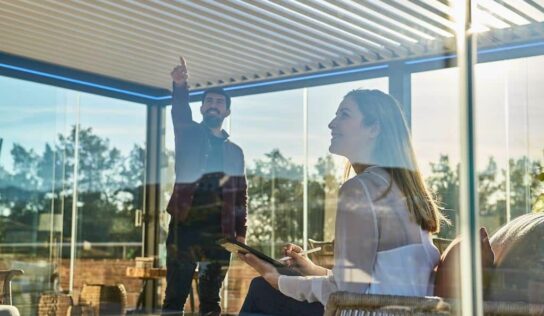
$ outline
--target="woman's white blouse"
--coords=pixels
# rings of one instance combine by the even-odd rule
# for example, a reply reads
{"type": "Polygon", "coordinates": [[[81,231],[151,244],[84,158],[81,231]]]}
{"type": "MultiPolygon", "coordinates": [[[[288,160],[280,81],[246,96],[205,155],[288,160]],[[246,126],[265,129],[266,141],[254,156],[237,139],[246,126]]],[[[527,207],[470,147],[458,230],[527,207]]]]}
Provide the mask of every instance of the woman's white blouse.
{"type": "Polygon", "coordinates": [[[329,271],[327,276],[279,276],[279,290],[285,295],[301,301],[314,302],[318,301],[325,305],[331,293],[338,291],[345,291],[355,293],[384,294],[410,296],[420,296],[433,295],[433,271],[439,261],[439,252],[432,243],[430,234],[411,219],[404,195],[393,182],[390,191],[386,194],[391,182],[389,174],[379,167],[369,167],[361,174],[347,181],[340,189],[336,219],[334,261],[333,269],[329,271]]]}

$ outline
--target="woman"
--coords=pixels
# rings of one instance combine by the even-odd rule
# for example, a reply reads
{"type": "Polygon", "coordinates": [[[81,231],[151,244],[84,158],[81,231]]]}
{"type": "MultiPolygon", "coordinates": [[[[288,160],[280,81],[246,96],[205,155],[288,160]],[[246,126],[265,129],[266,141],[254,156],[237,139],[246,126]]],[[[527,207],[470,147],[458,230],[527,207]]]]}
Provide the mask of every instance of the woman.
{"type": "Polygon", "coordinates": [[[378,90],[353,90],[345,96],[329,126],[332,134],[330,152],[347,158],[357,175],[344,183],[339,192],[335,233],[334,266],[331,271],[315,265],[308,259],[298,254],[302,249],[291,244],[284,247],[285,254],[293,258],[287,264],[296,268],[303,276],[281,276],[274,267],[250,254],[238,256],[252,267],[262,276],[253,280],[240,314],[293,315],[322,315],[325,305],[330,294],[337,291],[345,291],[357,293],[421,296],[432,295],[432,272],[439,261],[439,253],[432,243],[430,234],[438,232],[441,215],[419,172],[406,123],[399,105],[394,98],[378,90]]]}

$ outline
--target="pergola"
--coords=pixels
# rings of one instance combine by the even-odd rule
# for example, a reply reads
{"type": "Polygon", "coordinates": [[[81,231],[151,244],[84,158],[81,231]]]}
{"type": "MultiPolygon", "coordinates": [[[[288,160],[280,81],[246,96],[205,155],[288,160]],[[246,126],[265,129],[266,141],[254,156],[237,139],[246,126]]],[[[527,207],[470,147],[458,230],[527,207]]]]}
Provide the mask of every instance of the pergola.
{"type": "MultiPolygon", "coordinates": [[[[191,100],[197,100],[207,87],[222,86],[234,96],[238,96],[375,77],[388,77],[390,93],[400,100],[409,115],[411,107],[410,77],[412,73],[457,65],[456,13],[447,0],[248,0],[215,1],[165,0],[132,0],[114,1],[0,0],[0,75],[28,80],[140,103],[147,105],[147,171],[145,245],[145,254],[153,257],[157,252],[157,229],[160,186],[160,154],[164,148],[165,107],[170,101],[170,71],[182,55],[188,60],[191,78],[191,100]]],[[[477,32],[478,62],[484,62],[544,54],[544,0],[479,0],[473,1],[474,15],[471,32],[477,32]]],[[[152,305],[154,292],[148,288],[148,305],[152,305]]]]}
{"type": "MultiPolygon", "coordinates": [[[[108,1],[2,0],[0,8],[2,74],[16,76],[149,104],[168,104],[169,72],[178,61],[181,54],[190,62],[191,84],[195,96],[200,89],[213,86],[226,86],[236,94],[254,93],[248,89],[266,90],[277,84],[305,81],[357,73],[361,69],[389,66],[398,61],[418,60],[431,57],[448,58],[455,53],[455,11],[445,0],[406,0],[360,0],[316,1],[310,0],[234,1],[146,1],[140,0],[108,1]]],[[[506,46],[535,44],[544,37],[544,3],[540,0],[479,0],[477,4],[475,31],[479,31],[478,46],[482,52],[510,52],[506,46]]]]}

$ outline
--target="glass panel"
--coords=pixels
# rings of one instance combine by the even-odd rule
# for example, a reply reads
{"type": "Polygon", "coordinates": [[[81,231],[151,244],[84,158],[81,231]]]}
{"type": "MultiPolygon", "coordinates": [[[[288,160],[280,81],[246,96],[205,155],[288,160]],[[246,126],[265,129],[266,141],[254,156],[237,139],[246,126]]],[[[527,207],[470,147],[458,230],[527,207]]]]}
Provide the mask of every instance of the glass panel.
{"type": "Polygon", "coordinates": [[[488,300],[501,301],[516,301],[543,304],[544,279],[541,275],[542,265],[544,258],[543,236],[544,226],[543,202],[544,192],[543,160],[544,148],[544,109],[542,105],[544,94],[541,88],[544,81],[544,56],[531,57],[478,64],[476,70],[478,133],[478,160],[480,225],[486,227],[491,237],[491,246],[494,252],[495,269],[484,275],[484,292],[488,300]]]}
{"type": "Polygon", "coordinates": [[[308,186],[309,196],[308,216],[309,220],[308,237],[317,241],[330,241],[334,240],[336,211],[338,190],[343,181],[344,169],[347,162],[345,158],[329,153],[331,130],[327,127],[334,116],[339,104],[347,93],[354,89],[376,89],[386,92],[388,91],[388,78],[377,78],[368,80],[349,82],[308,88],[308,138],[309,146],[308,159],[309,181],[308,186]]]}
{"type": "MultiPolygon", "coordinates": [[[[170,200],[176,180],[175,163],[176,159],[175,154],[175,139],[174,128],[171,113],[171,106],[167,106],[165,116],[165,138],[164,136],[165,146],[163,156],[163,162],[161,168],[161,172],[162,180],[161,184],[160,207],[161,212],[159,218],[159,258],[158,266],[162,268],[166,269],[167,252],[166,245],[171,218],[170,214],[166,211],[168,203],[170,200]]],[[[200,112],[201,102],[191,102],[190,106],[193,116],[194,122],[202,122],[202,116],[200,112]]],[[[160,278],[158,284],[158,304],[162,306],[164,299],[166,284],[166,278],[160,278]]],[[[185,305],[186,312],[191,310],[190,302],[188,299],[185,305]]],[[[194,304],[195,308],[199,306],[198,298],[194,304]]],[[[224,127],[228,127],[229,117],[225,122],[224,127]]],[[[191,294],[197,297],[195,288],[191,294]]]]}
{"type": "Polygon", "coordinates": [[[235,98],[231,128],[234,142],[238,143],[244,149],[248,180],[248,193],[251,197],[249,206],[248,243],[256,246],[272,257],[279,256],[282,244],[290,242],[302,243],[302,166],[304,157],[302,120],[303,116],[302,97],[302,90],[291,90],[287,91],[235,98]]]}
{"type": "Polygon", "coordinates": [[[438,237],[451,240],[460,233],[458,229],[459,221],[459,165],[460,161],[459,116],[459,84],[457,67],[416,73],[412,74],[412,132],[415,150],[418,157],[421,171],[429,187],[440,202],[443,214],[451,221],[450,225],[444,224],[438,237]],[[438,102],[433,102],[429,100],[441,100],[438,102]]]}
{"type": "MultiPolygon", "coordinates": [[[[480,226],[485,227],[490,237],[490,245],[482,245],[483,295],[485,301],[509,303],[514,301],[523,303],[509,308],[508,313],[529,313],[523,309],[528,303],[539,304],[539,312],[544,311],[544,278],[542,274],[544,259],[544,218],[543,208],[544,178],[543,160],[544,156],[544,92],[542,88],[544,81],[544,65],[542,33],[533,33],[535,29],[541,31],[544,18],[544,8],[541,3],[533,1],[517,1],[513,2],[500,2],[502,6],[490,11],[509,23],[510,27],[478,33],[478,63],[475,67],[476,156],[475,164],[478,177],[478,217],[480,226]]],[[[476,15],[477,24],[485,24],[491,22],[484,14],[476,15]]],[[[494,3],[479,0],[481,10],[489,10],[494,3]]]]}
{"type": "MultiPolygon", "coordinates": [[[[231,132],[233,141],[243,148],[245,156],[249,198],[247,243],[274,258],[281,257],[281,247],[288,242],[302,244],[303,232],[303,165],[304,161],[303,130],[303,99],[301,89],[234,98],[233,101],[233,112],[231,120],[231,132]]],[[[228,284],[229,293],[240,293],[235,297],[229,296],[228,311],[233,313],[239,311],[251,280],[257,274],[236,258],[233,259],[229,273],[228,284]]]]}
{"type": "Polygon", "coordinates": [[[2,145],[0,151],[0,220],[1,269],[22,269],[25,273],[13,281],[14,302],[22,315],[38,314],[38,300],[43,293],[57,293],[72,291],[71,296],[77,299],[83,284],[110,284],[123,283],[128,293],[127,307],[134,308],[140,287],[140,280],[127,278],[125,274],[126,267],[134,265],[134,258],[141,255],[141,228],[134,225],[135,213],[143,207],[143,177],[145,169],[145,106],[38,84],[0,77],[0,108],[2,120],[2,145]],[[72,232],[72,212],[78,215],[72,232]],[[76,192],[77,203],[73,203],[76,192]]]}
{"type": "Polygon", "coordinates": [[[66,201],[64,194],[70,194],[66,188],[71,188],[71,183],[65,180],[65,161],[64,148],[61,141],[67,127],[74,123],[73,111],[67,111],[69,100],[73,100],[73,94],[66,90],[4,77],[0,77],[0,113],[2,129],[0,144],[0,251],[1,269],[20,269],[25,272],[24,276],[18,277],[13,281],[13,301],[22,315],[30,315],[37,312],[37,303],[41,292],[60,290],[60,281],[67,279],[62,276],[62,260],[63,206],[66,201]]]}
{"type": "MultiPolygon", "coordinates": [[[[277,258],[280,254],[280,247],[291,240],[302,244],[302,230],[303,186],[302,177],[304,152],[303,147],[302,110],[302,90],[291,90],[232,99],[232,114],[223,124],[223,128],[230,133],[230,140],[241,147],[244,153],[248,186],[249,204],[247,243],[269,255],[277,258]]],[[[234,256],[230,263],[228,275],[223,284],[222,294],[223,298],[222,304],[223,310],[233,314],[238,312],[251,280],[257,274],[234,256]]],[[[175,179],[174,165],[175,159],[174,133],[169,108],[167,112],[166,129],[166,154],[168,162],[165,166],[165,180],[162,187],[162,205],[165,210],[170,197],[175,179]]],[[[161,217],[162,247],[161,264],[165,265],[166,261],[165,245],[170,217],[165,211],[161,217]]],[[[200,102],[195,102],[190,104],[196,122],[201,122],[200,102]]],[[[190,298],[185,305],[186,312],[191,309],[190,298]]],[[[195,299],[195,308],[199,309],[199,301],[195,299]]],[[[161,283],[161,294],[164,290],[165,283],[161,283]]],[[[159,297],[160,303],[164,297],[159,297]]]]}
{"type": "MultiPolygon", "coordinates": [[[[442,214],[445,218],[441,225],[440,233],[433,235],[433,242],[441,253],[441,257],[435,283],[435,295],[450,298],[461,298],[460,242],[462,238],[461,222],[462,216],[468,216],[469,212],[464,212],[461,206],[460,164],[467,161],[461,161],[460,118],[460,110],[459,79],[459,69],[455,67],[439,69],[413,73],[411,77],[412,109],[412,133],[414,146],[421,172],[428,187],[436,199],[442,214]]],[[[458,314],[461,314],[461,305],[459,301],[455,308],[458,314]]]]}
{"type": "MultiPolygon", "coordinates": [[[[74,268],[74,297],[79,297],[79,292],[85,284],[103,284],[108,285],[123,284],[127,292],[127,308],[135,308],[141,285],[141,279],[127,277],[126,269],[135,265],[135,258],[143,255],[142,242],[142,225],[136,223],[137,214],[141,214],[144,209],[144,183],[146,159],[145,139],[146,135],[146,105],[81,93],[78,96],[79,106],[79,135],[72,133],[79,143],[77,178],[78,182],[77,188],[78,192],[76,237],[77,241],[76,260],[74,268]]],[[[65,226],[69,229],[72,218],[69,208],[64,219],[65,226]]],[[[74,159],[67,159],[67,167],[71,169],[74,159]]],[[[70,240],[73,235],[65,234],[65,239],[70,240]]]]}

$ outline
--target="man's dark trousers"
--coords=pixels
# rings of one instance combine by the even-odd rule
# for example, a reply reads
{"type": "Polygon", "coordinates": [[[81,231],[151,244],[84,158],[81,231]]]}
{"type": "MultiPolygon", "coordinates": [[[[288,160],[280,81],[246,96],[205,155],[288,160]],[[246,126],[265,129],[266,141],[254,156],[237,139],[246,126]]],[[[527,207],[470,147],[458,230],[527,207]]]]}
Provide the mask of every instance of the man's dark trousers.
{"type": "Polygon", "coordinates": [[[190,291],[195,270],[198,262],[200,263],[199,272],[199,291],[200,311],[201,315],[218,315],[221,310],[219,292],[230,262],[230,253],[218,245],[216,241],[222,237],[221,226],[221,200],[216,182],[210,186],[208,181],[203,181],[199,186],[194,201],[194,206],[191,211],[188,221],[184,223],[177,223],[174,219],[170,222],[168,235],[166,243],[167,249],[167,285],[163,307],[164,312],[176,311],[181,314],[190,291]]]}

